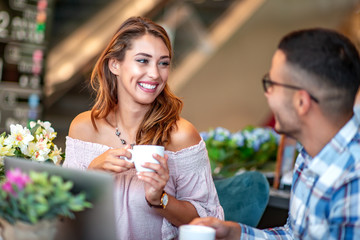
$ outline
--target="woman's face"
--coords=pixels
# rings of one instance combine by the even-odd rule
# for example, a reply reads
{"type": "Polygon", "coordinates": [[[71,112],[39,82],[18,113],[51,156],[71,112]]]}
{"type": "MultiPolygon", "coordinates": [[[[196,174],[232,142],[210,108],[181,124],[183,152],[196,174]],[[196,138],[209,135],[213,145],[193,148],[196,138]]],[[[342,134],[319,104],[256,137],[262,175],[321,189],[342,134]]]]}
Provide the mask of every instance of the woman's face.
{"type": "Polygon", "coordinates": [[[144,105],[151,104],[161,92],[164,88],[168,78],[170,66],[170,57],[168,49],[161,38],[148,34],[146,34],[132,41],[132,47],[126,51],[124,59],[120,62],[112,58],[109,62],[109,67],[112,73],[117,76],[118,91],[119,97],[119,102],[129,103],[131,101],[144,105]]]}

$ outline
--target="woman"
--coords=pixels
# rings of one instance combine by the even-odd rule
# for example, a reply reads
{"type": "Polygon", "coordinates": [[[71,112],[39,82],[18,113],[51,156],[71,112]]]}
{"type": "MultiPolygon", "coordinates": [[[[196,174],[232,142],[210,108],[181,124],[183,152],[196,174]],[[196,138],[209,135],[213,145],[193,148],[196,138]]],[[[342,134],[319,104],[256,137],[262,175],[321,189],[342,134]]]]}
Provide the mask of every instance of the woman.
{"type": "Polygon", "coordinates": [[[179,116],[182,106],[182,101],[172,94],[167,84],[172,52],[170,41],[166,31],[160,26],[147,19],[140,17],[132,17],[123,23],[99,58],[93,71],[91,79],[92,86],[97,92],[96,101],[91,111],[81,113],[72,121],[66,143],[66,159],[63,166],[85,169],[99,169],[114,173],[116,183],[115,196],[116,222],[119,239],[172,239],[178,235],[178,226],[188,223],[196,217],[212,216],[222,219],[223,214],[212,178],[205,144],[192,124],[179,116]],[[149,164],[143,165],[156,171],[136,173],[133,164],[122,159],[132,157],[128,150],[133,144],[142,144],[163,145],[165,149],[165,156],[154,155],[160,164],[149,164]]]}

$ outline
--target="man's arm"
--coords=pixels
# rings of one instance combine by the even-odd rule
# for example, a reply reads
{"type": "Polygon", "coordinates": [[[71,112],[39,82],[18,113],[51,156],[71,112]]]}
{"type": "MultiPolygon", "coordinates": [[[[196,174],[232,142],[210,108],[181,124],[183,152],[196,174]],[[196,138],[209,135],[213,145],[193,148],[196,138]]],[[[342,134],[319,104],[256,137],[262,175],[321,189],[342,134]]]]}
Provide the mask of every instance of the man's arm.
{"type": "Polygon", "coordinates": [[[197,218],[193,220],[190,224],[199,225],[209,226],[215,229],[216,231],[216,238],[220,238],[226,240],[239,240],[240,238],[241,232],[241,228],[239,224],[234,222],[228,221],[223,221],[213,217],[207,217],[203,218],[197,218]]]}
{"type": "Polygon", "coordinates": [[[354,177],[338,189],[331,200],[329,218],[329,235],[328,239],[360,239],[360,181],[359,177],[354,177]]]}
{"type": "Polygon", "coordinates": [[[262,239],[280,240],[278,239],[290,240],[294,239],[290,229],[289,228],[287,224],[283,227],[279,227],[264,229],[263,230],[255,228],[241,224],[239,224],[241,228],[241,239],[264,240],[262,239]]]}
{"type": "Polygon", "coordinates": [[[255,240],[272,239],[276,240],[281,239],[293,239],[291,232],[287,226],[267,229],[263,230],[258,229],[241,224],[235,222],[229,221],[224,221],[211,217],[205,218],[197,218],[189,224],[210,226],[216,230],[216,237],[226,240],[230,240],[251,239],[255,240]]]}

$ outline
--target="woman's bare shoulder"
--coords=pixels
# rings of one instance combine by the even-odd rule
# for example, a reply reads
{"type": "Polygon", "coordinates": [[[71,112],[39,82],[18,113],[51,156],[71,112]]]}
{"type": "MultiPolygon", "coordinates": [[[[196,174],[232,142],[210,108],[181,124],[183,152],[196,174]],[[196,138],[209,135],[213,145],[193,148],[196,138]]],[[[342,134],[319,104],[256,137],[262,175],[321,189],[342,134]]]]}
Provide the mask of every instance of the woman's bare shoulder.
{"type": "Polygon", "coordinates": [[[73,138],[78,139],[85,141],[87,141],[91,140],[96,131],[93,126],[92,124],[91,117],[91,111],[88,111],[81,113],[74,118],[71,123],[70,126],[68,135],[73,138]]]}
{"type": "Polygon", "coordinates": [[[181,118],[176,122],[177,126],[171,134],[171,141],[166,148],[170,151],[174,151],[175,152],[195,145],[199,143],[201,139],[201,138],[198,132],[192,123],[183,118],[181,118]]]}

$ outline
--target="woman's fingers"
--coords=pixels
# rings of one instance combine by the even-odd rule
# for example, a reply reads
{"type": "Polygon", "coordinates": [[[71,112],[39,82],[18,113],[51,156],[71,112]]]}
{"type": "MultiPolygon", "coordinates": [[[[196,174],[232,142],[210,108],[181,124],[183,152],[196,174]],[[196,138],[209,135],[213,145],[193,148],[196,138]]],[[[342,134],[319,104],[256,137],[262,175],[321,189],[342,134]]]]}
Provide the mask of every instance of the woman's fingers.
{"type": "Polygon", "coordinates": [[[147,162],[142,165],[143,167],[148,168],[154,170],[154,172],[139,172],[138,174],[139,178],[153,186],[154,188],[158,189],[160,186],[161,190],[160,188],[161,192],[163,188],[166,184],[169,178],[169,172],[168,168],[167,163],[168,156],[166,155],[162,157],[154,153],[153,157],[160,162],[159,163],[159,164],[147,162]]]}
{"type": "Polygon", "coordinates": [[[153,154],[154,159],[155,159],[160,163],[158,164],[156,163],[146,162],[142,164],[143,167],[148,168],[153,170],[161,176],[169,177],[168,176],[169,172],[167,164],[168,157],[165,153],[165,156],[163,157],[157,154],[153,154]]]}
{"type": "Polygon", "coordinates": [[[107,171],[114,172],[118,173],[126,171],[131,168],[134,168],[134,164],[131,162],[124,159],[128,158],[126,159],[131,159],[131,153],[124,148],[125,149],[110,149],[105,152],[98,157],[93,160],[89,166],[89,168],[97,169],[101,169],[107,171]]]}
{"type": "Polygon", "coordinates": [[[161,191],[162,193],[162,191],[165,186],[167,182],[168,178],[165,178],[154,172],[137,172],[138,178],[147,183],[152,187],[160,192],[161,191]]]}
{"type": "Polygon", "coordinates": [[[167,169],[167,164],[168,156],[166,153],[163,158],[162,156],[161,156],[157,154],[153,154],[153,156],[152,154],[153,158],[157,160],[161,166],[162,166],[167,169]]]}
{"type": "Polygon", "coordinates": [[[120,149],[112,149],[108,150],[113,157],[116,158],[124,159],[128,159],[130,160],[132,156],[130,151],[127,150],[127,148],[124,148],[120,149]]]}
{"type": "Polygon", "coordinates": [[[107,167],[106,168],[107,171],[119,173],[129,170],[129,168],[128,167],[124,167],[115,165],[110,165],[107,167]]]}
{"type": "Polygon", "coordinates": [[[168,181],[169,177],[169,172],[167,162],[168,156],[166,155],[162,157],[154,153],[153,157],[160,163],[158,164],[154,163],[150,163],[148,162],[143,164],[143,168],[144,167],[154,170],[154,172],[138,172],[137,174],[140,180],[141,179],[145,184],[145,191],[146,199],[150,202],[154,204],[156,204],[159,200],[162,193],[168,181]]]}

